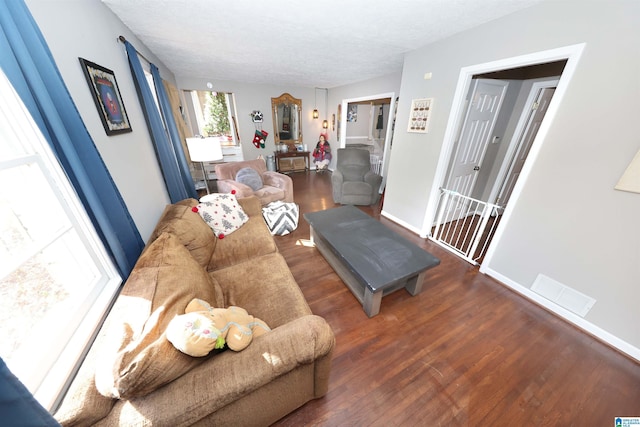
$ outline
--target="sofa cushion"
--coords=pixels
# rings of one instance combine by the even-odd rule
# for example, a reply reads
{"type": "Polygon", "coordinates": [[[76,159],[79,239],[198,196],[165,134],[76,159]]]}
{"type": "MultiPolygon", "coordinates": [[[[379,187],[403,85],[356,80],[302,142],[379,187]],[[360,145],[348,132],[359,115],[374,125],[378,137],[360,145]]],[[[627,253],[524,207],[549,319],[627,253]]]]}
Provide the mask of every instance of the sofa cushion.
{"type": "Polygon", "coordinates": [[[214,232],[217,237],[221,238],[232,233],[238,229],[250,219],[238,202],[234,194],[224,194],[211,194],[201,199],[201,203],[196,206],[195,209],[214,232]]]}
{"type": "Polygon", "coordinates": [[[282,189],[275,187],[265,186],[253,194],[258,197],[262,205],[264,206],[275,201],[277,201],[285,199],[285,193],[282,189]]]}
{"type": "Polygon", "coordinates": [[[257,191],[263,187],[263,181],[259,173],[255,170],[248,167],[246,167],[239,170],[236,175],[235,180],[250,187],[253,191],[257,191]]]}
{"type": "Polygon", "coordinates": [[[178,351],[166,338],[165,331],[170,321],[178,314],[183,314],[186,306],[194,297],[209,301],[212,305],[221,307],[223,303],[222,291],[218,283],[204,270],[175,236],[169,233],[163,233],[144,250],[135,266],[113,308],[110,316],[116,319],[108,332],[109,337],[96,367],[95,383],[100,393],[106,396],[122,399],[143,396],[183,375],[206,358],[193,358],[178,351]]]}
{"type": "Polygon", "coordinates": [[[370,200],[372,191],[372,187],[368,183],[361,181],[349,181],[344,183],[342,187],[343,197],[349,195],[363,195],[368,197],[368,200],[370,200]]]}
{"type": "Polygon", "coordinates": [[[369,169],[368,167],[359,165],[343,165],[340,169],[343,175],[345,182],[350,181],[363,181],[364,176],[369,169]]]}
{"type": "Polygon", "coordinates": [[[187,248],[195,260],[203,267],[207,266],[215,250],[217,241],[210,227],[202,220],[201,216],[192,211],[192,207],[197,205],[198,201],[194,199],[186,199],[175,204],[167,205],[158,222],[147,244],[149,244],[164,232],[170,233],[176,236],[179,240],[181,244],[187,248]]]}
{"type": "Polygon", "coordinates": [[[261,213],[261,205],[259,199],[255,197],[248,198],[239,198],[238,201],[249,216],[249,220],[241,228],[225,238],[218,241],[216,249],[212,255],[207,270],[212,271],[249,260],[261,255],[277,252],[277,247],[274,239],[266,225],[261,213]]]}
{"type": "Polygon", "coordinates": [[[219,283],[224,283],[224,307],[235,306],[242,307],[254,316],[262,320],[274,330],[278,327],[295,319],[312,313],[303,293],[297,284],[283,256],[278,252],[252,258],[244,262],[210,272],[211,276],[215,278],[219,283]]]}

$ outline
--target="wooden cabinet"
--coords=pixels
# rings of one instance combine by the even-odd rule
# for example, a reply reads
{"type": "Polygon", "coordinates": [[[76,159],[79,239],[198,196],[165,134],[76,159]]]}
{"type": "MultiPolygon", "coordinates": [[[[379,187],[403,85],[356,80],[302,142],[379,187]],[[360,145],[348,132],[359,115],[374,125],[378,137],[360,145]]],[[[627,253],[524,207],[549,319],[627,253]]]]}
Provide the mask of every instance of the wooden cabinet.
{"type": "Polygon", "coordinates": [[[275,152],[276,167],[276,171],[286,173],[284,172],[306,171],[310,169],[310,151],[291,151],[289,152],[275,152]]]}

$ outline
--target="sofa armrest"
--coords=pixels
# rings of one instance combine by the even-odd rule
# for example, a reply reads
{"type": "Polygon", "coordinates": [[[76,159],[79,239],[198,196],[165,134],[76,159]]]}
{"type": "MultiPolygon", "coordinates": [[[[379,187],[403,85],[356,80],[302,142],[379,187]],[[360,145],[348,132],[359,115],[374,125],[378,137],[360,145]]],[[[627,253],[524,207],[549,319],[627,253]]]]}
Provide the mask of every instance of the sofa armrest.
{"type": "Polygon", "coordinates": [[[381,176],[370,171],[366,173],[363,180],[373,187],[375,192],[378,192],[381,184],[382,178],[381,176]]]}
{"type": "Polygon", "coordinates": [[[332,185],[337,186],[335,185],[341,186],[343,182],[344,178],[343,173],[339,170],[337,169],[332,172],[331,177],[332,185]]]}
{"type": "Polygon", "coordinates": [[[253,190],[249,186],[233,180],[227,179],[217,180],[216,182],[219,193],[231,193],[234,189],[236,192],[236,197],[239,198],[249,197],[254,194],[253,190]]]}
{"type": "Polygon", "coordinates": [[[334,202],[339,203],[342,198],[342,186],[344,179],[342,172],[337,169],[332,172],[331,178],[332,186],[332,194],[334,202]]]}
{"type": "Polygon", "coordinates": [[[284,174],[278,172],[272,171],[267,171],[262,174],[263,182],[266,185],[274,187],[281,189],[285,192],[285,197],[284,202],[293,202],[293,183],[292,178],[284,174]]]}
{"type": "Polygon", "coordinates": [[[313,364],[312,391],[315,397],[321,397],[327,390],[332,353],[335,345],[335,337],[329,325],[323,318],[313,315],[308,315],[294,320],[273,330],[266,334],[256,338],[247,348],[237,353],[229,350],[216,355],[167,385],[142,398],[118,402],[104,421],[104,425],[116,425],[118,420],[126,419],[129,423],[162,421],[163,425],[181,426],[195,423],[204,417],[245,396],[276,379],[302,366],[313,364]],[[176,395],[188,400],[177,407],[175,403],[176,395]]]}

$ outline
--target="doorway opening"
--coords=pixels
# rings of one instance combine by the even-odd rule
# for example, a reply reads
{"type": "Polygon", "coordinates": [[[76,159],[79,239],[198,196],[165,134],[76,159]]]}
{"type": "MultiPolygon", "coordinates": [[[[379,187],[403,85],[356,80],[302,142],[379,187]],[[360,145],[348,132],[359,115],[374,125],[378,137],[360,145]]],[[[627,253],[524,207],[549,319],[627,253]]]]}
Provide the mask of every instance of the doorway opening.
{"type": "Polygon", "coordinates": [[[339,114],[337,130],[340,148],[352,147],[369,150],[371,162],[373,172],[383,177],[379,192],[383,192],[385,186],[395,120],[395,114],[397,106],[397,99],[394,92],[342,100],[338,110],[339,114]]]}
{"type": "Polygon", "coordinates": [[[468,68],[462,70],[438,168],[437,175],[428,208],[423,230],[423,234],[473,264],[481,264],[488,259],[493,243],[498,241],[498,233],[512,207],[529,172],[569,79],[584,45],[577,45],[561,49],[468,68]]]}

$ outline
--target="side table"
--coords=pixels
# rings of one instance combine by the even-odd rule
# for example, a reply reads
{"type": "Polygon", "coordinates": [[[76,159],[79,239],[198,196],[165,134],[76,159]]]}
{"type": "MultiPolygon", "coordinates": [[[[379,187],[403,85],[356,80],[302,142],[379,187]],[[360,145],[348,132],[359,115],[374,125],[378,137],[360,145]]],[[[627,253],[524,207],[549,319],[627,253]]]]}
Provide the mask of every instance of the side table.
{"type": "Polygon", "coordinates": [[[301,171],[306,171],[310,169],[310,151],[291,151],[289,152],[274,152],[276,163],[276,171],[280,172],[301,171]]]}

